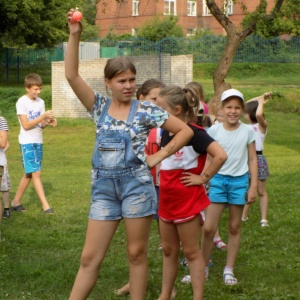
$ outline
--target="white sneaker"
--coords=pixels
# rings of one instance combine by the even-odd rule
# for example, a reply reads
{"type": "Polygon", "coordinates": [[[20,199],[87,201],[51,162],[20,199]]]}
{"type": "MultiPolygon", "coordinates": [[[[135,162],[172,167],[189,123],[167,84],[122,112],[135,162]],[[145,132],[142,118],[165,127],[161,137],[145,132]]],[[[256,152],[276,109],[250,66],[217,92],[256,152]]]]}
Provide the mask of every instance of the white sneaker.
{"type": "Polygon", "coordinates": [[[181,282],[184,283],[188,284],[191,283],[191,276],[190,275],[186,275],[182,278],[181,282]]]}
{"type": "Polygon", "coordinates": [[[269,227],[268,221],[264,219],[262,219],[260,223],[261,223],[261,227],[269,227]]]}

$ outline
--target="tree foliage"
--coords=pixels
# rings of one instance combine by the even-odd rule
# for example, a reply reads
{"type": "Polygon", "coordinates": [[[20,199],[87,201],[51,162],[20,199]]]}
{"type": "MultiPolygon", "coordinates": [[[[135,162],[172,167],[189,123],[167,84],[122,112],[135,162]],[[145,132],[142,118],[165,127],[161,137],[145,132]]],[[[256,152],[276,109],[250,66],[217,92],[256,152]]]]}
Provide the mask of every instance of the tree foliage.
{"type": "Polygon", "coordinates": [[[5,47],[23,47],[30,46],[40,48],[51,48],[66,39],[68,34],[66,23],[66,14],[71,7],[75,8],[75,5],[82,9],[84,16],[83,23],[85,27],[85,35],[86,39],[98,36],[98,31],[94,24],[96,12],[96,0],[90,0],[86,1],[82,0],[74,1],[48,0],[0,0],[0,46],[5,47]]]}
{"type": "MultiPolygon", "coordinates": [[[[281,9],[277,12],[277,16],[268,22],[262,22],[262,20],[258,18],[254,34],[262,36],[266,38],[275,37],[285,34],[293,36],[300,36],[300,4],[299,0],[284,0],[281,9]]],[[[259,14],[259,12],[256,12],[245,17],[242,23],[245,29],[259,14]]]]}
{"type": "Polygon", "coordinates": [[[174,36],[177,37],[182,37],[183,35],[183,31],[181,26],[177,25],[178,19],[178,17],[174,16],[166,16],[162,18],[158,16],[156,16],[148,21],[142,26],[138,29],[138,31],[137,36],[140,37],[145,38],[151,41],[158,41],[168,37],[174,36]]]}

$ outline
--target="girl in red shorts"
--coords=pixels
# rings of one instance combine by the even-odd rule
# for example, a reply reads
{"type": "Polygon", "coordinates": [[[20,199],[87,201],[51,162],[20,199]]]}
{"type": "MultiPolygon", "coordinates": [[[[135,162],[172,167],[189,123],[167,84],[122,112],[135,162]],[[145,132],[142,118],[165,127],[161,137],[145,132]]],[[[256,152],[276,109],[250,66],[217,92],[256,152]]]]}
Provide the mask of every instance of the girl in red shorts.
{"type": "MultiPolygon", "coordinates": [[[[172,290],[176,277],[178,269],[178,259],[181,242],[184,254],[188,262],[193,290],[194,299],[202,299],[205,279],[205,268],[203,259],[201,255],[199,246],[200,228],[199,224],[203,222],[200,212],[204,210],[210,203],[205,191],[204,185],[213,175],[217,173],[227,158],[225,151],[208,135],[204,129],[194,124],[195,118],[194,110],[199,106],[199,99],[196,92],[192,88],[188,88],[183,89],[177,86],[168,86],[161,90],[157,99],[157,105],[161,107],[179,119],[187,123],[194,133],[193,138],[182,148],[174,154],[162,161],[160,171],[160,200],[158,213],[159,217],[163,254],[163,275],[162,290],[159,300],[170,299],[172,290]],[[207,153],[213,158],[211,162],[206,168],[204,173],[203,170],[207,153]]],[[[161,146],[163,149],[173,139],[174,135],[169,132],[164,130],[162,135],[161,146]]]]}

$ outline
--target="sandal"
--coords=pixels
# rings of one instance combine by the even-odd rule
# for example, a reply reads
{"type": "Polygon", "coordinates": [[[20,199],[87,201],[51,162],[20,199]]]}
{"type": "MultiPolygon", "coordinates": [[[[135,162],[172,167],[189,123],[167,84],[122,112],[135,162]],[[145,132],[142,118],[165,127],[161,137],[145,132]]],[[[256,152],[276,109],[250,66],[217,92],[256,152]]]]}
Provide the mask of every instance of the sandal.
{"type": "Polygon", "coordinates": [[[48,209],[43,211],[45,214],[54,214],[54,210],[51,208],[48,209]]]}
{"type": "Polygon", "coordinates": [[[221,240],[216,240],[218,241],[214,241],[214,247],[220,249],[220,250],[227,249],[227,245],[221,240]]]}
{"type": "Polygon", "coordinates": [[[122,288],[115,290],[114,289],[114,294],[117,296],[125,296],[130,294],[130,287],[128,282],[127,284],[125,284],[122,288]]]}
{"type": "Polygon", "coordinates": [[[11,204],[11,208],[13,211],[22,212],[27,210],[22,206],[24,205],[19,204],[21,205],[13,206],[11,204]]]}
{"type": "Polygon", "coordinates": [[[226,270],[223,274],[223,281],[225,285],[236,285],[238,282],[236,278],[234,276],[233,272],[227,271],[226,270]]]}
{"type": "Polygon", "coordinates": [[[269,227],[268,221],[264,219],[262,219],[260,223],[261,223],[261,227],[269,227]]]}

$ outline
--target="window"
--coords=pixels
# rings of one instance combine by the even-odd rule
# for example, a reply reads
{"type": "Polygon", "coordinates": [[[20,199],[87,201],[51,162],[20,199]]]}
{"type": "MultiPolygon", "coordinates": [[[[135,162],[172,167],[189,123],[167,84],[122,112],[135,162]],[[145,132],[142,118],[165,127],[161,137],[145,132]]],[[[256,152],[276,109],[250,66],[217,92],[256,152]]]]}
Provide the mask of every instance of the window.
{"type": "Polygon", "coordinates": [[[164,3],[164,14],[167,15],[176,15],[176,0],[165,0],[164,3]]]}
{"type": "Polygon", "coordinates": [[[232,0],[228,0],[227,7],[227,13],[228,15],[232,15],[233,13],[233,8],[234,4],[232,0]]]}
{"type": "Polygon", "coordinates": [[[137,29],[136,28],[132,28],[131,30],[132,32],[132,36],[136,36],[137,34],[137,29]]]}
{"type": "Polygon", "coordinates": [[[139,9],[139,0],[133,0],[132,5],[132,15],[134,16],[138,16],[139,14],[138,7],[139,9]]]}
{"type": "Polygon", "coordinates": [[[196,32],[196,29],[194,28],[188,28],[187,31],[187,36],[189,37],[190,36],[194,36],[196,32]]]}
{"type": "Polygon", "coordinates": [[[211,14],[210,10],[209,9],[206,4],[206,2],[207,1],[203,0],[203,15],[206,16],[210,16],[211,14]]]}
{"type": "Polygon", "coordinates": [[[190,16],[196,16],[196,1],[187,1],[187,15],[190,16]]]}

